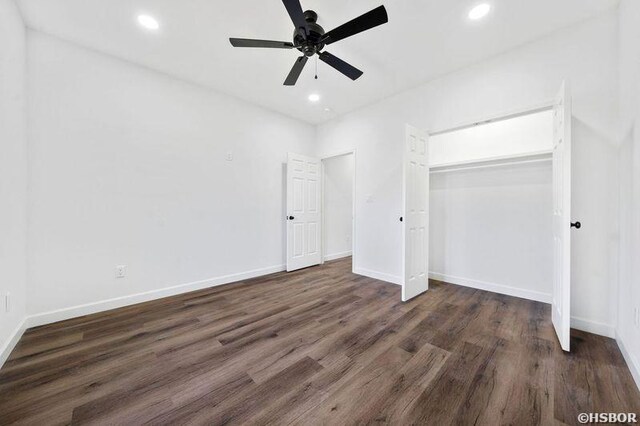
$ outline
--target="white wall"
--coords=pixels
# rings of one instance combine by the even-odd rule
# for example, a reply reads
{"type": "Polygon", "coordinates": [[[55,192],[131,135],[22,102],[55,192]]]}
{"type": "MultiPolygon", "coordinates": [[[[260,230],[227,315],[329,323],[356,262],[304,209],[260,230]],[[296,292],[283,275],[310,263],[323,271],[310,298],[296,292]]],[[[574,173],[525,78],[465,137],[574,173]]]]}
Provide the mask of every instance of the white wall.
{"type": "Polygon", "coordinates": [[[25,29],[20,14],[13,0],[0,0],[0,201],[0,367],[20,333],[20,326],[25,317],[26,307],[26,222],[27,164],[25,127],[26,123],[25,106],[25,76],[26,64],[25,29]],[[10,311],[6,312],[4,304],[6,293],[10,293],[10,311]]]}
{"type": "Polygon", "coordinates": [[[550,161],[525,164],[515,164],[496,167],[431,174],[430,209],[430,270],[433,278],[449,282],[476,286],[489,290],[546,302],[551,302],[553,264],[552,251],[552,174],[550,161]]]}
{"type": "Polygon", "coordinates": [[[484,117],[547,102],[555,96],[564,78],[570,80],[573,94],[574,158],[574,217],[585,225],[573,238],[572,314],[576,326],[609,335],[613,334],[615,303],[612,291],[617,278],[617,148],[612,140],[617,118],[618,44],[616,10],[602,16],[504,54],[477,65],[446,76],[320,126],[318,132],[321,154],[355,148],[358,152],[357,184],[356,215],[356,270],[397,281],[401,275],[401,224],[402,150],[405,122],[427,129],[449,128],[463,122],[479,121],[484,117]]]}
{"type": "Polygon", "coordinates": [[[640,223],[640,42],[640,25],[640,3],[633,0],[622,0],[620,7],[620,112],[624,139],[619,151],[620,173],[620,265],[617,307],[617,338],[638,385],[640,387],[640,321],[635,310],[640,310],[640,223]]]}
{"type": "Polygon", "coordinates": [[[89,304],[83,308],[36,317],[35,324],[105,308],[281,269],[285,258],[284,233],[284,165],[287,151],[314,155],[315,128],[232,98],[54,39],[40,33],[28,31],[30,203],[29,255],[30,259],[29,314],[34,315],[89,304]],[[127,265],[127,278],[115,280],[115,265],[127,265]],[[195,283],[180,289],[168,288],[187,283],[195,283]],[[226,161],[227,151],[233,152],[233,161],[226,161]],[[124,297],[95,306],[90,304],[124,297]],[[131,299],[127,296],[151,292],[131,299]]]}
{"type": "Polygon", "coordinates": [[[353,189],[354,155],[348,154],[323,160],[324,168],[324,251],[325,259],[334,259],[347,256],[352,253],[353,189]]]}

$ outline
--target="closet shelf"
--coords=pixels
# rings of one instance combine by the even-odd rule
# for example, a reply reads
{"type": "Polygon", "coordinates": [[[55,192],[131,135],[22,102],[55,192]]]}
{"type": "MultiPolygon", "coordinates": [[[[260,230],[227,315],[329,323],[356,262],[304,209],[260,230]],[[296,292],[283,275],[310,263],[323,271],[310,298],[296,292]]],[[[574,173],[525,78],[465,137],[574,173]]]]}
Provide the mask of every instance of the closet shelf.
{"type": "Polygon", "coordinates": [[[518,164],[523,164],[552,161],[552,150],[542,151],[489,158],[469,160],[436,165],[430,165],[430,173],[440,173],[467,170],[483,168],[506,166],[518,164]]]}

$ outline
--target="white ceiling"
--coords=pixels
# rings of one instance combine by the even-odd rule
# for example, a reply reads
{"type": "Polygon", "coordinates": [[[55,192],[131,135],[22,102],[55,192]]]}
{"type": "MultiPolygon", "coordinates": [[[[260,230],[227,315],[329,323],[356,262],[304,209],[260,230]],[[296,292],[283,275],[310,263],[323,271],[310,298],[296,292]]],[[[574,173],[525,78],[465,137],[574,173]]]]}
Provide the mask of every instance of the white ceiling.
{"type": "MultiPolygon", "coordinates": [[[[478,22],[468,21],[467,12],[480,0],[389,0],[385,2],[390,20],[388,24],[331,45],[324,49],[364,70],[364,75],[354,83],[319,61],[319,81],[313,78],[315,61],[309,61],[296,87],[286,87],[282,84],[297,56],[297,51],[284,50],[231,48],[227,37],[258,38],[291,41],[293,28],[281,0],[17,0],[29,27],[232,95],[311,123],[319,123],[462,67],[482,60],[601,13],[617,5],[618,0],[487,0],[493,7],[489,16],[478,22]],[[136,18],[139,13],[148,13],[160,21],[161,29],[154,34],[138,26],[136,18]],[[313,91],[323,96],[319,103],[311,105],[306,98],[313,91]]],[[[303,8],[318,11],[319,22],[327,31],[381,4],[384,0],[302,0],[303,8]]]]}

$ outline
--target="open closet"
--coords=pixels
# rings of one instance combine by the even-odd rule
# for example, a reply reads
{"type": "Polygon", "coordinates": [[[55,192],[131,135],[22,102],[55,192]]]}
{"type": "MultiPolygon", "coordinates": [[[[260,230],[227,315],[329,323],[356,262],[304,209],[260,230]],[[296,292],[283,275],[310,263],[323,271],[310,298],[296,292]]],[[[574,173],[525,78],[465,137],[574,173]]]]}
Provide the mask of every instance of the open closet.
{"type": "MultiPolygon", "coordinates": [[[[545,105],[432,132],[425,138],[428,146],[428,177],[416,182],[411,162],[412,156],[405,154],[405,188],[416,188],[421,181],[429,188],[429,199],[422,204],[428,224],[428,248],[411,240],[420,234],[405,223],[405,270],[411,270],[417,259],[425,256],[430,278],[456,284],[552,304],[553,323],[563,349],[569,351],[570,307],[570,269],[571,227],[579,228],[581,223],[571,223],[571,107],[567,87],[563,84],[557,97],[545,105]]],[[[407,300],[427,288],[416,291],[415,278],[406,272],[402,300],[407,300]]],[[[414,138],[408,130],[408,147],[414,138]]],[[[413,210],[406,204],[405,217],[413,210]]]]}
{"type": "Polygon", "coordinates": [[[553,111],[545,111],[509,118],[475,126],[434,135],[430,138],[430,205],[430,276],[434,279],[549,303],[551,302],[553,270],[552,209],[552,167],[553,111]]]}

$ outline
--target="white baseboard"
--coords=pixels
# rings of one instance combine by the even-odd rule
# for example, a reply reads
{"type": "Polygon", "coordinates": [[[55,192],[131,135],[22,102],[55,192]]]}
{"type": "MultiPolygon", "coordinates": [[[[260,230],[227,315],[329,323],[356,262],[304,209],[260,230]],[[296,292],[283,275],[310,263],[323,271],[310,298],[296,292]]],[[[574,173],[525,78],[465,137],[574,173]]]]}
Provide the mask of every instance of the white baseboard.
{"type": "Polygon", "coordinates": [[[156,290],[101,301],[47,312],[33,315],[28,317],[26,321],[27,328],[39,326],[91,314],[176,295],[244,280],[283,271],[286,269],[285,265],[279,265],[270,267],[198,281],[156,290]]]}
{"type": "Polygon", "coordinates": [[[19,341],[25,331],[27,327],[26,323],[26,319],[23,319],[18,325],[10,337],[4,345],[0,350],[0,369],[2,367],[19,341]]]}
{"type": "Polygon", "coordinates": [[[458,285],[492,292],[536,301],[546,303],[551,303],[552,295],[536,291],[523,289],[500,284],[485,282],[477,280],[459,277],[433,272],[429,272],[429,278],[436,280],[458,285]]]}
{"type": "Polygon", "coordinates": [[[335,260],[347,257],[352,256],[352,251],[347,251],[343,252],[326,255],[324,256],[324,260],[327,261],[335,260]]]}
{"type": "Polygon", "coordinates": [[[354,268],[354,273],[356,274],[365,276],[379,280],[391,283],[393,284],[402,285],[402,278],[400,277],[389,274],[371,270],[363,268],[354,268]]]}
{"type": "Polygon", "coordinates": [[[640,364],[635,356],[628,351],[626,346],[622,337],[616,333],[615,339],[630,371],[639,390],[640,390],[640,364]]]}
{"type": "MultiPolygon", "coordinates": [[[[27,328],[34,327],[126,306],[235,282],[284,271],[285,265],[275,266],[188,283],[161,289],[106,300],[42,313],[26,317],[18,326],[10,338],[0,350],[0,368],[3,365],[27,328]]],[[[534,300],[546,303],[550,303],[551,296],[543,293],[519,289],[507,286],[460,278],[431,272],[430,278],[468,287],[534,300]]],[[[572,316],[571,326],[577,329],[617,339],[619,345],[637,383],[640,383],[640,369],[637,361],[626,350],[622,341],[615,333],[615,328],[609,325],[572,316]]],[[[363,268],[355,268],[354,273],[398,285],[402,285],[402,277],[363,268]]]]}
{"type": "Polygon", "coordinates": [[[571,328],[611,338],[615,338],[616,334],[615,327],[607,324],[578,317],[571,316],[571,328]]]}

